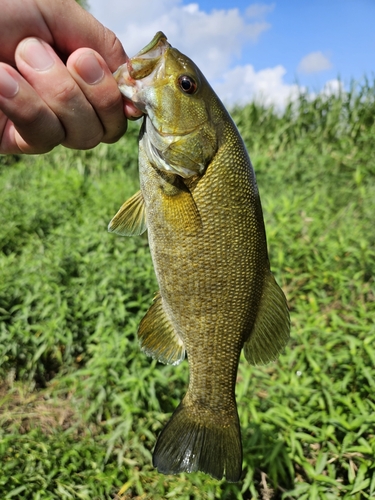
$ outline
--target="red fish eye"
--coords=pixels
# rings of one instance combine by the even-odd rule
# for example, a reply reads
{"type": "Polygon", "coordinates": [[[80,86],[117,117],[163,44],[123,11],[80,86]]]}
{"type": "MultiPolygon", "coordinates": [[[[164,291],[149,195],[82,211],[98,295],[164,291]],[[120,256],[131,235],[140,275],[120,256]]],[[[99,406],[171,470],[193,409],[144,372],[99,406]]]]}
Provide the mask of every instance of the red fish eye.
{"type": "Polygon", "coordinates": [[[196,91],[197,87],[196,83],[191,77],[186,75],[182,75],[181,77],[180,75],[178,82],[180,87],[183,92],[188,94],[192,94],[196,91]]]}

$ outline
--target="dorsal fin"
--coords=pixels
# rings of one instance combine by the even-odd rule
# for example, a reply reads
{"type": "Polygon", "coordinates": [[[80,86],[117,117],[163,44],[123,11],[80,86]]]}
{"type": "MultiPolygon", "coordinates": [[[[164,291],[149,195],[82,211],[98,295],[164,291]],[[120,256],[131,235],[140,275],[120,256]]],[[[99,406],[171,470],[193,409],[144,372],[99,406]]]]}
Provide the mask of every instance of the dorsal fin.
{"type": "Polygon", "coordinates": [[[124,203],[108,225],[108,231],[124,236],[129,236],[140,235],[147,229],[145,207],[143,196],[140,190],[124,203]]]}
{"type": "Polygon", "coordinates": [[[266,275],[261,299],[256,319],[252,330],[249,337],[244,344],[244,353],[247,360],[250,364],[265,364],[276,359],[289,340],[290,324],[289,312],[287,302],[284,293],[276,282],[271,272],[269,270],[266,275]]]}

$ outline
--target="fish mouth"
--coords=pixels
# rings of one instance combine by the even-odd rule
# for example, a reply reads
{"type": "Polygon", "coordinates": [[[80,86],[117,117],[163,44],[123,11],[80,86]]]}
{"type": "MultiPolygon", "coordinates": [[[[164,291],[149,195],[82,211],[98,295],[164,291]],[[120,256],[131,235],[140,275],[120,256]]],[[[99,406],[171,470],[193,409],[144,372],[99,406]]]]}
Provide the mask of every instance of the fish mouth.
{"type": "Polygon", "coordinates": [[[113,75],[123,96],[130,100],[135,106],[147,116],[147,120],[157,133],[161,137],[169,144],[184,136],[187,136],[194,132],[202,126],[202,123],[195,123],[188,127],[182,126],[178,120],[175,124],[169,124],[162,113],[156,111],[156,102],[160,108],[161,101],[158,94],[161,87],[168,82],[169,75],[166,68],[168,57],[177,58],[181,56],[178,51],[171,46],[163,32],[159,31],[150,42],[134,56],[130,58],[127,62],[119,67],[113,75]]]}
{"type": "Polygon", "coordinates": [[[167,38],[163,32],[159,31],[154,37],[150,43],[148,44],[124,64],[119,67],[113,75],[117,83],[122,94],[133,101],[135,105],[145,112],[144,107],[141,102],[137,102],[134,98],[137,91],[146,86],[152,85],[158,70],[161,66],[162,57],[167,49],[171,47],[167,40],[167,38]]]}
{"type": "Polygon", "coordinates": [[[128,62],[130,63],[129,74],[134,80],[143,79],[152,73],[156,67],[161,57],[165,52],[167,48],[171,47],[167,40],[167,38],[163,32],[159,31],[154,37],[151,42],[142,49],[133,57],[128,62]]]}

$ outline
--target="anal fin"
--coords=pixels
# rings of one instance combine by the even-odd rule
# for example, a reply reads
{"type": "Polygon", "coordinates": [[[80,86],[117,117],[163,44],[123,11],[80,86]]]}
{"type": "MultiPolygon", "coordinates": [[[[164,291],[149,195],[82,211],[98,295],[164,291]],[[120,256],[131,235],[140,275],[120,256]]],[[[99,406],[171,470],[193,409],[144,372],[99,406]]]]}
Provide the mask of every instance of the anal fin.
{"type": "Polygon", "coordinates": [[[177,365],[185,358],[185,350],[183,342],[181,338],[176,331],[164,309],[162,299],[159,291],[151,306],[142,320],[138,330],[138,335],[142,351],[161,362],[165,364],[172,364],[177,365]]]}
{"type": "Polygon", "coordinates": [[[147,229],[145,207],[143,196],[140,190],[124,203],[108,225],[108,231],[116,233],[123,236],[127,236],[140,235],[147,229]]]}
{"type": "Polygon", "coordinates": [[[276,282],[270,270],[266,275],[261,299],[256,319],[252,330],[244,345],[244,353],[247,360],[250,364],[265,364],[276,359],[288,342],[290,335],[290,320],[287,302],[284,293],[276,282]]]}

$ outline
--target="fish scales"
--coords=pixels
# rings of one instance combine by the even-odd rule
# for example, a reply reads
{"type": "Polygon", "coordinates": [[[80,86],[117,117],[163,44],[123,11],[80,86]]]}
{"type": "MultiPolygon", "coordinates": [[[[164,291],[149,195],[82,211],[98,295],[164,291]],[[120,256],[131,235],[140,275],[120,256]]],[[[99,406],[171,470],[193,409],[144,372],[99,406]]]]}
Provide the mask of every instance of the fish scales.
{"type": "Polygon", "coordinates": [[[150,249],[160,290],[139,328],[140,347],[148,354],[163,362],[179,363],[187,352],[190,374],[187,393],[158,439],[154,452],[153,463],[163,473],[203,471],[219,479],[225,475],[228,481],[239,481],[242,468],[242,449],[239,423],[235,397],[235,388],[239,358],[243,346],[248,362],[263,363],[275,359],[289,338],[289,316],[285,297],[270,272],[262,210],[254,172],[244,144],[231,118],[194,63],[171,47],[162,33],[158,33],[150,44],[137,55],[137,72],[144,54],[160,55],[160,65],[154,63],[148,74],[146,59],[138,81],[130,62],[115,73],[121,91],[146,113],[139,140],[139,164],[141,193],[136,199],[137,211],[132,203],[126,202],[110,223],[109,229],[122,234],[140,234],[147,224],[150,249]],[[193,93],[196,100],[183,95],[187,77],[199,82],[193,93]],[[186,122],[186,128],[182,135],[180,126],[186,122]]]}

